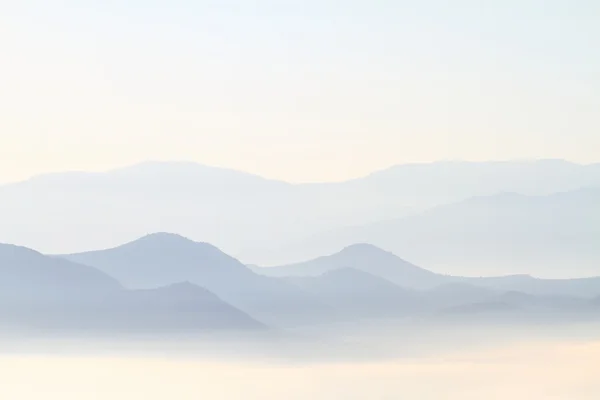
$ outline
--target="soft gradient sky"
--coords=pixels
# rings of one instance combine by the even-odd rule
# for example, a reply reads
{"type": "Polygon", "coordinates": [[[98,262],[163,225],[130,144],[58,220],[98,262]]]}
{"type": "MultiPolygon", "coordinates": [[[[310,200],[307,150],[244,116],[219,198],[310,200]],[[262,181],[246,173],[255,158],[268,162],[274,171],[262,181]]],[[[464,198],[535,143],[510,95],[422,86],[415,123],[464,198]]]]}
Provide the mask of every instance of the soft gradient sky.
{"type": "Polygon", "coordinates": [[[600,3],[594,0],[414,1],[361,1],[305,0],[301,1],[83,0],[0,0],[0,182],[14,181],[39,173],[61,170],[102,170],[146,160],[188,160],[239,169],[289,181],[317,181],[349,178],[397,163],[446,159],[564,158],[580,162],[600,161],[600,3]]]}

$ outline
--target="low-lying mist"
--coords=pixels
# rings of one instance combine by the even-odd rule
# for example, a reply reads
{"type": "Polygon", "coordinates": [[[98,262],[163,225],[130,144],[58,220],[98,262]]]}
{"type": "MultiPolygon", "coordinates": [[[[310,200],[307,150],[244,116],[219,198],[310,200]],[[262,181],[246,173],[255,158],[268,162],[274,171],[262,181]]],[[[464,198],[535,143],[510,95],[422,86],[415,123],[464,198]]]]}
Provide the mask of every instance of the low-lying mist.
{"type": "Polygon", "coordinates": [[[600,361],[600,341],[568,339],[528,339],[478,346],[464,345],[419,355],[382,359],[346,360],[305,360],[300,363],[260,356],[216,357],[203,356],[193,352],[155,351],[125,352],[117,346],[110,351],[106,343],[85,354],[81,352],[10,354],[0,355],[0,398],[15,400],[38,400],[41,393],[46,400],[109,400],[208,399],[291,400],[372,399],[472,400],[491,399],[538,400],[577,400],[598,399],[600,391],[596,368],[600,361]]]}

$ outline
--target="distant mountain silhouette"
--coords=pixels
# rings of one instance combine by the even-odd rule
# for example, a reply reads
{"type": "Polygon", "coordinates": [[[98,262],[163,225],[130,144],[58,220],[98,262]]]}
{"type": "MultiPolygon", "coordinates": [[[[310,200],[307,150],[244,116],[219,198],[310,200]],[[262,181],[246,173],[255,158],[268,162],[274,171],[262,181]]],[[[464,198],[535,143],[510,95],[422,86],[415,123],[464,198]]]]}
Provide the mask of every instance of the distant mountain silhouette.
{"type": "Polygon", "coordinates": [[[375,172],[365,177],[346,182],[347,185],[354,185],[362,190],[384,192],[389,196],[398,198],[413,196],[420,201],[424,201],[429,204],[439,203],[433,199],[444,199],[444,202],[451,202],[476,196],[488,196],[500,193],[512,192],[527,195],[548,195],[553,193],[576,190],[583,187],[600,185],[600,164],[581,165],[558,159],[543,159],[530,161],[495,161],[481,162],[447,161],[428,163],[406,164],[397,165],[385,170],[375,172]]]}
{"type": "Polygon", "coordinates": [[[513,193],[507,193],[475,198],[452,204],[440,206],[415,215],[374,224],[334,231],[313,237],[310,241],[299,243],[302,248],[328,251],[358,242],[368,242],[393,251],[417,263],[454,274],[475,275],[502,275],[525,272],[545,277],[584,276],[600,275],[600,209],[600,186],[543,196],[529,196],[513,193]]]}
{"type": "Polygon", "coordinates": [[[514,275],[510,276],[487,277],[479,278],[466,277],[456,278],[460,281],[474,284],[481,287],[493,289],[499,291],[516,291],[538,296],[543,296],[592,297],[600,293],[600,277],[596,277],[572,279],[543,279],[537,278],[527,275],[514,275]]]}
{"type": "Polygon", "coordinates": [[[242,238],[251,239],[250,230],[244,232],[242,224],[238,227],[238,220],[254,226],[269,219],[266,210],[275,215],[279,212],[273,203],[262,207],[267,199],[278,201],[289,192],[293,195],[295,191],[292,185],[237,171],[184,162],[148,162],[103,173],[72,172],[43,175],[18,183],[0,186],[0,241],[20,243],[54,253],[96,247],[110,247],[147,232],[169,230],[192,233],[197,237],[209,237],[212,242],[229,244],[233,248],[243,245],[242,238]],[[60,232],[60,235],[46,235],[41,232],[60,232]],[[227,230],[227,234],[221,234],[223,228],[227,230]],[[243,197],[245,206],[239,204],[243,197]],[[112,230],[118,224],[120,229],[112,230]]]}
{"type": "Polygon", "coordinates": [[[493,289],[477,286],[473,284],[458,281],[454,282],[446,283],[423,291],[423,297],[428,299],[429,303],[433,305],[436,309],[463,305],[467,304],[488,302],[495,300],[498,295],[497,291],[493,289]]]}
{"type": "Polygon", "coordinates": [[[122,289],[118,281],[106,274],[92,267],[80,265],[66,260],[48,257],[28,248],[0,243],[0,297],[11,297],[16,301],[20,298],[32,299],[36,298],[45,299],[51,297],[76,296],[85,296],[97,294],[113,293],[122,289]]]}
{"type": "Polygon", "coordinates": [[[528,196],[545,196],[553,193],[600,185],[600,165],[579,165],[557,160],[542,160],[531,162],[447,162],[401,165],[360,178],[344,182],[294,185],[235,171],[192,163],[146,163],[103,173],[70,173],[46,175],[16,184],[0,186],[0,241],[23,244],[50,253],[78,252],[84,249],[112,247],[148,232],[173,231],[212,243],[247,262],[266,265],[288,264],[331,252],[336,248],[358,242],[369,242],[392,250],[417,263],[456,272],[474,271],[475,266],[499,273],[523,271],[542,274],[542,261],[555,261],[545,267],[563,270],[574,267],[569,262],[575,251],[583,255],[579,269],[583,272],[591,270],[595,257],[591,244],[595,239],[593,214],[573,202],[552,225],[554,231],[569,235],[568,240],[559,241],[554,237],[546,260],[537,261],[543,254],[536,243],[542,243],[546,237],[535,231],[542,219],[535,217],[533,221],[520,218],[521,212],[499,204],[491,204],[487,210],[469,211],[448,209],[443,212],[455,218],[421,215],[415,220],[398,220],[445,204],[456,203],[477,196],[494,196],[500,193],[515,193],[528,196]],[[486,213],[497,215],[500,220],[484,223],[486,213]],[[490,252],[497,258],[497,266],[482,257],[490,252]],[[507,230],[516,232],[515,240],[511,242],[507,230]],[[370,225],[376,221],[393,221],[388,224],[370,225]],[[496,236],[500,238],[497,245],[488,241],[496,236]],[[464,226],[454,224],[466,217],[464,226]]]}
{"type": "Polygon", "coordinates": [[[460,315],[485,316],[491,322],[503,319],[495,316],[506,315],[525,321],[533,317],[550,322],[597,318],[597,297],[600,293],[600,278],[553,280],[538,279],[525,275],[478,278],[439,275],[411,264],[390,253],[368,244],[352,245],[335,254],[297,265],[269,268],[254,267],[260,271],[274,271],[277,277],[267,277],[256,273],[210,244],[195,242],[175,234],[159,233],[150,235],[116,248],[67,256],[46,256],[27,248],[0,244],[0,328],[9,331],[23,329],[30,332],[75,331],[88,333],[119,332],[159,333],[164,332],[194,332],[224,329],[264,330],[270,327],[295,327],[345,321],[354,322],[370,319],[391,319],[431,315],[460,315]]]}
{"type": "Polygon", "coordinates": [[[254,270],[269,276],[317,276],[332,271],[348,268],[366,272],[383,278],[400,286],[416,288],[431,286],[444,281],[443,277],[416,266],[402,259],[391,253],[369,244],[362,243],[348,246],[339,252],[329,256],[322,257],[302,263],[277,267],[254,267],[254,270]]]}
{"type": "Polygon", "coordinates": [[[109,318],[111,327],[118,327],[118,321],[123,329],[133,329],[152,332],[163,331],[234,329],[266,329],[265,325],[257,321],[238,309],[226,303],[209,291],[205,289],[187,282],[181,283],[155,289],[149,289],[122,291],[120,295],[104,303],[109,318]],[[115,320],[114,315],[114,309],[127,311],[121,313],[122,321],[115,320]]]}
{"type": "Polygon", "coordinates": [[[369,318],[396,317],[418,313],[426,309],[422,299],[417,292],[402,288],[384,279],[360,270],[349,268],[342,268],[328,271],[318,276],[284,278],[289,282],[293,283],[325,304],[331,305],[342,317],[357,318],[369,318]]]}
{"type": "Polygon", "coordinates": [[[32,250],[22,247],[0,244],[0,326],[5,329],[12,328],[26,329],[31,332],[48,329],[56,331],[71,330],[83,330],[90,334],[108,331],[142,330],[149,333],[164,331],[231,329],[265,329],[264,325],[224,302],[207,290],[185,283],[163,288],[141,291],[129,291],[124,289],[117,280],[94,268],[59,258],[45,256],[32,250]]]}
{"type": "Polygon", "coordinates": [[[435,289],[435,296],[458,299],[471,300],[488,298],[494,294],[511,291],[517,291],[538,296],[571,296],[592,297],[600,294],[600,277],[569,279],[541,279],[526,275],[514,275],[483,277],[473,277],[442,275],[411,264],[390,252],[385,251],[375,246],[363,243],[346,247],[337,253],[302,263],[277,267],[252,267],[256,272],[269,276],[286,277],[317,276],[329,271],[333,271],[345,268],[351,268],[363,271],[383,278],[399,286],[412,289],[427,290],[435,289]]]}
{"type": "Polygon", "coordinates": [[[516,291],[509,291],[502,294],[500,298],[503,302],[524,308],[537,309],[549,309],[567,311],[579,310],[589,301],[588,299],[574,296],[556,295],[542,295],[538,296],[516,291]]]}
{"type": "Polygon", "coordinates": [[[196,242],[175,234],[158,233],[145,236],[140,239],[112,249],[62,256],[66,259],[95,267],[115,277],[129,289],[148,289],[187,281],[206,288],[227,302],[266,322],[276,324],[293,324],[321,318],[327,313],[327,308],[294,286],[279,280],[256,274],[238,261],[209,244],[196,242]]]}
{"type": "Polygon", "coordinates": [[[72,261],[94,266],[119,279],[126,287],[134,289],[145,288],[154,288],[190,280],[190,276],[198,275],[203,279],[210,280],[225,279],[237,273],[252,276],[238,261],[222,252],[212,244],[195,242],[177,234],[163,233],[154,233],[112,249],[61,256],[72,261]]]}

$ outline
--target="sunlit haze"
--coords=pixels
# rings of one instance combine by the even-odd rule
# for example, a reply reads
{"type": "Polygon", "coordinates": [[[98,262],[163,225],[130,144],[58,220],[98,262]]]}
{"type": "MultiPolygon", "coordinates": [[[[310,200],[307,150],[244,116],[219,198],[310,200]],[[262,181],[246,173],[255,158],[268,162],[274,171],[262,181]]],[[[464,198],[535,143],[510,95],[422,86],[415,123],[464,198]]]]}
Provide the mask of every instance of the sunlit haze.
{"type": "Polygon", "coordinates": [[[13,400],[600,400],[600,1],[586,0],[422,0],[245,0],[0,0],[0,399],[13,400]]]}
{"type": "Polygon", "coordinates": [[[37,400],[40,392],[49,400],[111,399],[119,400],[175,398],[189,400],[205,397],[216,400],[243,399],[256,400],[277,400],[282,399],[305,400],[388,399],[407,398],[425,400],[448,400],[513,399],[517,400],[548,399],[563,400],[567,399],[590,400],[599,398],[600,388],[595,371],[600,360],[599,344],[550,343],[530,343],[492,350],[445,355],[428,359],[410,359],[391,362],[319,364],[297,366],[276,364],[182,359],[97,357],[93,358],[39,357],[0,357],[0,395],[11,400],[37,400]]]}
{"type": "Polygon", "coordinates": [[[0,182],[9,182],[52,171],[77,170],[105,170],[147,160],[187,160],[242,170],[294,182],[339,180],[357,176],[398,163],[455,159],[472,160],[561,158],[583,163],[599,161],[600,57],[600,7],[596,1],[508,1],[483,3],[465,0],[451,3],[439,0],[412,2],[260,1],[251,3],[230,1],[117,1],[3,1],[0,7],[0,109],[0,182]]]}

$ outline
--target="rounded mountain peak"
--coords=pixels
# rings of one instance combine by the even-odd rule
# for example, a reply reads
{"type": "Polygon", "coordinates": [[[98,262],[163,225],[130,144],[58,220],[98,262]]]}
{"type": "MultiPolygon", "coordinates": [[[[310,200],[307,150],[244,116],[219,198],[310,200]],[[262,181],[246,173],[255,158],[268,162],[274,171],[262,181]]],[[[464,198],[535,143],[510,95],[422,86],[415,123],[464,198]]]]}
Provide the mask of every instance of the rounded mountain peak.
{"type": "Polygon", "coordinates": [[[356,255],[371,255],[384,254],[389,255],[391,253],[376,246],[368,243],[357,243],[348,246],[341,250],[339,254],[356,255]]]}
{"type": "Polygon", "coordinates": [[[214,252],[221,251],[211,244],[200,242],[196,242],[191,239],[175,233],[158,232],[149,234],[120,247],[150,250],[157,250],[163,252],[177,252],[196,251],[201,250],[214,252]]]}

